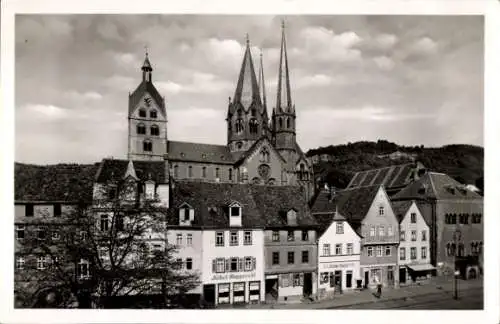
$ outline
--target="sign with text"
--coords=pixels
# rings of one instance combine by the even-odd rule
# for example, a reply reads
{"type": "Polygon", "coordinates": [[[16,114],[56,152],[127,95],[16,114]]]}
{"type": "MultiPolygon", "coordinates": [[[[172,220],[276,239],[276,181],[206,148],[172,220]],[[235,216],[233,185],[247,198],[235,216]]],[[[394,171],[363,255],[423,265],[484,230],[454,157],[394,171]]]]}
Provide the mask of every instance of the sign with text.
{"type": "Polygon", "coordinates": [[[325,264],[321,264],[321,268],[324,269],[329,269],[344,268],[348,268],[353,267],[356,265],[353,263],[329,263],[325,264]]]}
{"type": "Polygon", "coordinates": [[[255,279],[256,275],[256,272],[252,272],[248,273],[232,273],[216,274],[211,277],[211,281],[225,281],[242,280],[255,279]]]}

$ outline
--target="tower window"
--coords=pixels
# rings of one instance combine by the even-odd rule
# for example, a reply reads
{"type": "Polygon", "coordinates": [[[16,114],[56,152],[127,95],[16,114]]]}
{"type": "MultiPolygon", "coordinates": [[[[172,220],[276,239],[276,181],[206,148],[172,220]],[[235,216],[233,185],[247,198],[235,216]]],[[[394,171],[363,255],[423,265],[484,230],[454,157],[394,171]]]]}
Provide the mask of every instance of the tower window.
{"type": "Polygon", "coordinates": [[[237,149],[242,149],[243,143],[241,142],[237,142],[236,145],[237,149]]]}
{"type": "Polygon", "coordinates": [[[279,127],[282,128],[283,126],[283,121],[280,117],[279,119],[279,127]]]}
{"type": "Polygon", "coordinates": [[[249,123],[249,127],[250,131],[251,134],[255,134],[258,133],[258,123],[256,119],[251,119],[249,123]]]}
{"type": "Polygon", "coordinates": [[[153,146],[151,141],[147,140],[146,139],[143,143],[143,151],[147,152],[151,152],[153,150],[152,148],[153,146]]]}
{"type": "Polygon", "coordinates": [[[262,147],[261,153],[260,151],[261,157],[260,162],[269,163],[270,161],[270,157],[268,149],[265,146],[263,149],[262,147]]]}
{"type": "Polygon", "coordinates": [[[229,171],[229,174],[228,175],[229,181],[232,181],[232,169],[230,167],[229,171]]]}
{"type": "Polygon", "coordinates": [[[290,118],[287,118],[286,121],[286,126],[289,130],[290,126],[290,118]]]}
{"type": "Polygon", "coordinates": [[[241,117],[242,115],[242,110],[240,109],[238,109],[237,113],[238,117],[241,117]]]}
{"type": "Polygon", "coordinates": [[[159,128],[157,125],[152,125],[150,131],[151,131],[151,135],[154,136],[159,136],[160,133],[159,128]]]}
{"type": "Polygon", "coordinates": [[[243,132],[244,126],[243,128],[243,123],[242,119],[237,119],[235,123],[235,129],[237,134],[241,134],[239,133],[243,132]]]}
{"type": "Polygon", "coordinates": [[[144,135],[146,134],[146,128],[144,124],[138,124],[137,127],[137,134],[144,135]]]}
{"type": "Polygon", "coordinates": [[[157,117],[157,111],[155,110],[151,110],[150,113],[150,118],[152,118],[156,119],[157,117]]]}
{"type": "Polygon", "coordinates": [[[254,117],[256,116],[256,109],[252,109],[251,112],[251,116],[254,117]]]}
{"type": "Polygon", "coordinates": [[[144,117],[145,119],[146,115],[146,110],[142,108],[139,110],[139,117],[144,117]]]}

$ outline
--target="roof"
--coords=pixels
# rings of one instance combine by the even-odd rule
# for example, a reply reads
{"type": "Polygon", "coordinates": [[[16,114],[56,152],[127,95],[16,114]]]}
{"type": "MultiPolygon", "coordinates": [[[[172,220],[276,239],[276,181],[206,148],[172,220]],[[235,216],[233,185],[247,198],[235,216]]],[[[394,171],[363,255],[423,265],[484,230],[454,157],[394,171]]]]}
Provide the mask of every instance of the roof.
{"type": "Polygon", "coordinates": [[[285,159],[282,156],[274,147],[266,136],[262,136],[259,140],[255,141],[249,149],[237,155],[233,153],[233,157],[237,157],[236,161],[236,165],[239,165],[245,161],[250,155],[252,155],[263,141],[267,141],[272,150],[277,154],[283,163],[286,163],[285,159]]]}
{"type": "Polygon", "coordinates": [[[261,105],[261,98],[259,90],[259,86],[255,72],[249,43],[247,40],[247,43],[241,67],[233,100],[233,104],[241,103],[246,112],[249,108],[252,101],[261,105]],[[250,94],[251,98],[244,98],[242,97],[250,94]],[[244,99],[251,99],[251,101],[247,101],[244,99]]]}
{"type": "Polygon", "coordinates": [[[474,200],[483,199],[480,195],[475,192],[468,189],[463,185],[449,176],[443,173],[429,172],[416,181],[408,185],[395,195],[394,194],[393,199],[411,199],[428,198],[442,200],[454,200],[459,199],[474,200]]]}
{"type": "Polygon", "coordinates": [[[139,85],[129,97],[129,115],[133,114],[133,111],[145,93],[149,93],[158,106],[163,116],[166,116],[166,112],[164,98],[160,94],[155,87],[152,82],[143,80],[139,85]]]}
{"type": "Polygon", "coordinates": [[[183,161],[207,163],[230,164],[234,164],[235,160],[229,149],[226,145],[219,145],[173,141],[168,141],[167,147],[169,161],[183,161]]]}
{"type": "MultiPolygon", "coordinates": [[[[129,160],[105,159],[101,163],[98,171],[95,177],[97,183],[101,183],[109,181],[118,181],[122,180],[127,172],[131,172],[128,170],[129,164],[129,160]]],[[[150,179],[158,183],[166,183],[165,162],[163,161],[132,161],[133,167],[137,178],[142,181],[150,179]]]]}
{"type": "Polygon", "coordinates": [[[391,202],[391,203],[394,213],[400,223],[403,220],[407,212],[410,207],[414,202],[415,201],[409,200],[407,201],[397,201],[391,202]]]}
{"type": "Polygon", "coordinates": [[[186,181],[177,181],[172,191],[172,207],[169,211],[169,225],[179,225],[177,210],[182,204],[187,203],[195,209],[195,219],[192,226],[199,226],[207,228],[224,228],[229,227],[228,208],[229,204],[236,201],[242,205],[242,227],[250,228],[255,227],[280,227],[287,226],[285,212],[293,208],[297,213],[297,226],[315,226],[316,222],[310,213],[303,193],[300,187],[284,186],[265,186],[246,184],[214,183],[186,181]]]}
{"type": "Polygon", "coordinates": [[[408,163],[406,164],[394,165],[382,168],[366,170],[357,172],[353,177],[347,188],[353,188],[374,185],[383,185],[387,189],[406,186],[408,184],[412,181],[415,170],[417,166],[413,163],[408,163]]]}
{"type": "Polygon", "coordinates": [[[334,212],[330,212],[332,213],[317,214],[313,214],[313,216],[319,225],[318,236],[319,237],[329,228],[333,221],[341,220],[346,221],[346,219],[342,216],[341,215],[334,212]]]}
{"type": "Polygon", "coordinates": [[[14,184],[14,197],[15,201],[37,201],[70,202],[85,201],[90,202],[92,199],[94,177],[98,168],[98,164],[67,164],[45,165],[33,165],[29,164],[15,163],[14,184]]]}

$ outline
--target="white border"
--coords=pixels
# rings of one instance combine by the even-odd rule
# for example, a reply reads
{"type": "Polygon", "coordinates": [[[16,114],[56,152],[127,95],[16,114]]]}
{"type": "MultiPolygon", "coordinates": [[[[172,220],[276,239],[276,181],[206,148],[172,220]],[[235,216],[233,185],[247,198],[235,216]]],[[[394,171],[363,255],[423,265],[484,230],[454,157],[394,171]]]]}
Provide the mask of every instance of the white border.
{"type": "Polygon", "coordinates": [[[500,319],[499,308],[499,229],[499,193],[496,187],[500,182],[499,153],[500,139],[498,94],[500,90],[499,73],[500,49],[499,45],[500,19],[499,0],[477,0],[459,1],[453,0],[393,1],[388,0],[370,1],[352,0],[334,1],[290,0],[256,1],[205,0],[161,1],[111,1],[95,0],[70,2],[62,0],[3,0],[2,4],[1,29],[1,99],[0,121],[3,143],[3,150],[0,155],[2,189],[0,199],[2,213],[0,228],[3,240],[1,247],[3,266],[0,273],[2,280],[0,295],[0,322],[11,323],[58,323],[81,322],[97,323],[106,322],[135,323],[143,322],[158,323],[168,322],[183,323],[254,323],[258,322],[281,323],[337,322],[402,323],[425,323],[429,321],[442,321],[454,323],[498,323],[500,319]],[[172,310],[114,310],[91,310],[87,311],[69,310],[13,310],[13,257],[13,170],[14,150],[14,13],[178,13],[309,14],[351,14],[454,15],[481,14],[485,15],[485,144],[485,261],[485,311],[336,311],[316,310],[312,311],[294,310],[255,311],[235,310],[192,311],[172,310]]]}

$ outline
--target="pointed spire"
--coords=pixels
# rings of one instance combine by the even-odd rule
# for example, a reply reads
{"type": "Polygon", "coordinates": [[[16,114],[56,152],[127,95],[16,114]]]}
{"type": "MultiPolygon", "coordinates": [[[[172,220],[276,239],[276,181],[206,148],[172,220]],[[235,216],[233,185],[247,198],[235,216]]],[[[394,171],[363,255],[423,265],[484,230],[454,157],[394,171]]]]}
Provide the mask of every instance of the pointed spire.
{"type": "Polygon", "coordinates": [[[285,22],[286,21],[282,20],[282,35],[280,55],[280,61],[278,81],[277,96],[277,101],[276,106],[279,111],[287,111],[292,108],[289,74],[287,55],[286,45],[285,30],[285,22]]]}
{"type": "Polygon", "coordinates": [[[249,37],[247,33],[246,40],[246,47],[244,56],[238,80],[237,85],[233,99],[233,103],[241,103],[245,109],[248,109],[250,105],[254,100],[258,102],[260,98],[259,89],[259,85],[258,85],[251,54],[249,37]]]}
{"type": "Polygon", "coordinates": [[[143,81],[151,82],[151,75],[153,70],[150,62],[149,59],[147,48],[148,47],[145,47],[146,51],[145,54],[145,58],[142,66],[141,69],[143,72],[143,81]]]}
{"type": "Polygon", "coordinates": [[[129,160],[129,161],[126,172],[125,173],[123,177],[123,179],[127,179],[127,178],[131,177],[136,180],[138,180],[132,160],[129,160]]]}
{"type": "Polygon", "coordinates": [[[265,82],[263,64],[263,55],[261,50],[260,57],[260,62],[259,81],[259,90],[261,94],[261,100],[264,107],[265,109],[267,105],[266,99],[265,82]]]}

